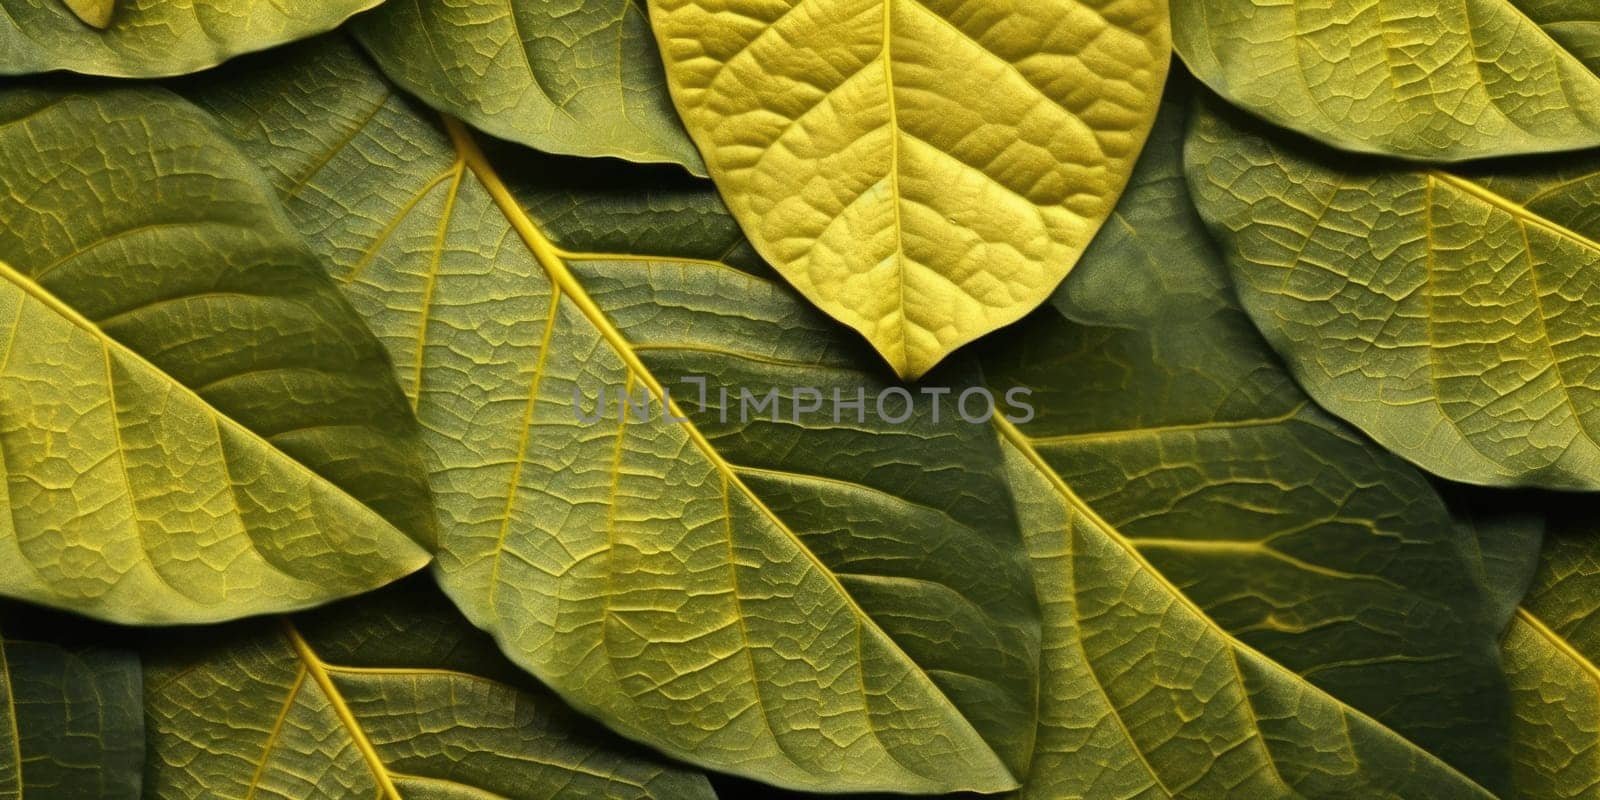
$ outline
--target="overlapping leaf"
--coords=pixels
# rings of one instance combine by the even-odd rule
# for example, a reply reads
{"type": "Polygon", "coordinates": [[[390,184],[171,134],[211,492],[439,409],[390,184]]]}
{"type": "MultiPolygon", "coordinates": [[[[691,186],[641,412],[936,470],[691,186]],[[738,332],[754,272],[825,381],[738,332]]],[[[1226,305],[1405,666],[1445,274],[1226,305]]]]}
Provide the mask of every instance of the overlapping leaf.
{"type": "Polygon", "coordinates": [[[642,0],[591,0],[561,3],[472,0],[452,3],[393,2],[357,19],[352,29],[388,76],[396,83],[436,107],[497,136],[552,153],[586,156],[613,156],[635,161],[677,163],[703,176],[705,167],[673,110],[642,0]]]}
{"type": "Polygon", "coordinates": [[[378,0],[116,0],[0,0],[0,74],[24,74],[60,70],[121,77],[151,77],[183,74],[211,67],[239,54],[256,51],[330,30],[357,12],[378,5],[378,0]]]}
{"type": "Polygon", "coordinates": [[[1600,8],[1588,0],[1455,0],[1438,4],[1403,0],[1328,3],[1314,0],[1173,0],[1174,44],[1189,67],[1217,93],[1264,118],[1345,149],[1445,161],[1600,146],[1600,8]]]}
{"type": "Polygon", "coordinates": [[[414,422],[390,376],[386,356],[295,233],[266,182],[196,109],[167,91],[149,88],[112,88],[84,93],[22,87],[0,92],[0,152],[29,154],[0,164],[0,490],[0,592],[121,622],[198,622],[301,607],[373,588],[423,566],[428,556],[411,538],[431,540],[432,517],[414,422]]]}
{"type": "MultiPolygon", "coordinates": [[[[1472,524],[1458,522],[1421,473],[1318,410],[1290,378],[1231,298],[1223,264],[1184,192],[1180,153],[1187,82],[1177,82],[1117,214],[1052,303],[992,347],[985,361],[991,383],[1032,388],[1037,417],[1008,431],[1020,454],[1043,470],[1053,502],[1054,524],[1026,526],[1047,557],[1037,561],[1047,620],[1046,649],[1054,655],[1057,716],[1040,731],[1044,751],[1037,796],[1119,796],[1163,784],[1169,791],[1193,783],[1193,797],[1257,797],[1282,793],[1265,766],[1286,759],[1271,725],[1230,719],[1223,696],[1267,707],[1278,692],[1315,697],[1314,684],[1495,788],[1506,784],[1507,696],[1497,659],[1497,637],[1512,612],[1483,572],[1515,573],[1518,567],[1504,551],[1479,552],[1472,524]],[[1121,768],[1100,777],[1073,760],[1086,744],[1083,707],[1108,703],[1123,712],[1134,749],[1123,749],[1121,768]],[[1174,675],[1207,675],[1183,688],[1218,705],[1154,720],[1148,705],[1174,675]],[[1202,668],[1139,658],[1155,631],[1195,645],[1177,651],[1202,668]],[[1236,746],[1214,762],[1188,741],[1209,736],[1236,746]],[[1170,741],[1169,750],[1197,749],[1185,759],[1146,744],[1170,741]],[[1275,670],[1240,641],[1300,675],[1275,670]],[[1153,609],[1173,609],[1170,634],[1153,609]],[[1229,633],[1207,625],[1190,600],[1229,633]],[[1152,754],[1142,768],[1131,755],[1140,749],[1152,754]],[[1235,676],[1228,662],[1237,657],[1245,676],[1235,676]]],[[[1537,538],[1537,518],[1475,508],[1476,526],[1499,544],[1537,538]]],[[[1367,778],[1377,790],[1400,792],[1376,766],[1367,778]]],[[[1098,743],[1118,742],[1114,725],[1102,720],[1098,743]]],[[[1325,697],[1307,703],[1335,708],[1325,697]]]]}
{"type": "Polygon", "coordinates": [[[1600,483],[1600,317],[1600,243],[1592,199],[1600,182],[1600,162],[1590,156],[1563,159],[1560,167],[1499,166],[1450,171],[1377,162],[1365,164],[1293,142],[1223,112],[1200,116],[1189,139],[1190,183],[1201,212],[1223,244],[1247,311],[1315,399],[1399,454],[1444,477],[1470,483],[1595,489],[1600,483]]]}
{"type": "Polygon", "coordinates": [[[241,622],[200,639],[176,632],[155,637],[147,646],[147,700],[151,739],[147,786],[154,797],[199,800],[328,797],[496,797],[508,800],[711,800],[714,796],[704,776],[670,764],[579,716],[501,657],[491,640],[462,619],[429,581],[414,579],[368,596],[294,618],[241,622]]]}
{"type": "Polygon", "coordinates": [[[1154,116],[1170,53],[1165,1],[1039,0],[871,0],[790,2],[651,0],[652,16],[675,101],[730,206],[761,254],[819,308],[862,333],[903,377],[919,378],[957,347],[1016,320],[1041,303],[1069,270],[1116,203],[1154,116]]]}
{"type": "Polygon", "coordinates": [[[1597,586],[1600,582],[1600,543],[1596,542],[1592,513],[1580,503],[1570,503],[1542,553],[1540,570],[1504,640],[1505,668],[1514,693],[1513,755],[1515,796],[1535,800],[1590,797],[1600,784],[1600,640],[1597,636],[1597,586]]]}
{"type": "Polygon", "coordinates": [[[1091,511],[1019,431],[1006,430],[1012,481],[1018,492],[1045,613],[1045,653],[1040,730],[1023,797],[1300,798],[1391,798],[1398,800],[1489,798],[1493,795],[1432,756],[1224,633],[1154,569],[1122,535],[1091,511]]]}
{"type": "Polygon", "coordinates": [[[98,798],[102,800],[137,800],[140,796],[145,740],[140,689],[141,669],[136,652],[90,641],[80,622],[9,602],[0,604],[0,797],[33,800],[40,798],[98,798]]]}
{"type": "Polygon", "coordinates": [[[707,407],[690,424],[615,414],[618,393],[661,395],[681,371],[755,390],[806,385],[875,393],[884,385],[840,334],[777,284],[719,262],[678,256],[720,234],[719,251],[738,243],[707,189],[609,194],[586,189],[593,166],[568,173],[547,157],[518,165],[531,187],[508,186],[464,127],[451,121],[447,133],[397,97],[370,112],[386,88],[352,55],[329,43],[286,72],[280,59],[258,82],[239,76],[204,100],[264,161],[314,164],[310,179],[284,189],[303,228],[331,254],[335,272],[389,347],[432,441],[435,486],[443,519],[440,580],[471,620],[493,632],[509,655],[607,725],[686,760],[783,784],[830,790],[1003,790],[1013,786],[1031,728],[1038,627],[1024,553],[999,468],[999,448],[984,429],[921,416],[898,426],[860,420],[745,419],[707,407]],[[631,247],[614,255],[579,252],[630,237],[631,247]],[[580,421],[605,393],[610,411],[596,421],[580,421]],[[317,107],[300,102],[309,84],[317,107]]]}

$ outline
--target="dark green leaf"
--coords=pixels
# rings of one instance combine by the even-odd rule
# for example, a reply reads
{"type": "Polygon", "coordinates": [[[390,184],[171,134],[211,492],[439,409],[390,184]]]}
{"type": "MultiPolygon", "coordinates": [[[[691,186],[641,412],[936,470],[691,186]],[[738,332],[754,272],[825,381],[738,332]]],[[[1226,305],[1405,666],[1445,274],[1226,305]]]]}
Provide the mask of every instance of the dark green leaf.
{"type": "Polygon", "coordinates": [[[145,737],[140,686],[141,668],[137,652],[114,645],[108,631],[59,614],[5,601],[0,604],[0,797],[18,800],[139,800],[145,737]]]}

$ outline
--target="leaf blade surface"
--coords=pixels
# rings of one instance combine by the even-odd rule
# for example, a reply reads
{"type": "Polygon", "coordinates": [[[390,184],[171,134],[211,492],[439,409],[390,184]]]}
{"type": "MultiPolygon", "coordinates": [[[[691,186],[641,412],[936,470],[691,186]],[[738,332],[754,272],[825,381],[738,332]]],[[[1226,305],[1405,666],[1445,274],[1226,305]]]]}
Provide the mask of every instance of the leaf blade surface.
{"type": "Polygon", "coordinates": [[[146,651],[151,665],[146,683],[152,743],[148,772],[152,789],[162,797],[201,798],[378,796],[385,798],[442,796],[608,800],[708,800],[713,796],[705,778],[621,741],[579,716],[501,657],[489,639],[471,627],[425,579],[414,579],[372,595],[295,618],[238,623],[204,644],[158,636],[146,651]]]}
{"type": "Polygon", "coordinates": [[[379,0],[324,0],[269,3],[256,0],[228,0],[200,3],[136,0],[82,2],[78,0],[6,0],[0,10],[0,74],[17,75],[62,70],[115,77],[146,78],[186,74],[217,65],[227,59],[331,30],[353,15],[378,4],[379,0]]]}
{"type": "Polygon", "coordinates": [[[1178,0],[1174,2],[1175,47],[1195,74],[1229,101],[1275,123],[1343,149],[1436,161],[1453,161],[1586,148],[1600,145],[1600,118],[1593,110],[1600,94],[1599,14],[1582,0],[1460,0],[1429,6],[1430,13],[1414,13],[1415,4],[1393,1],[1328,5],[1308,2],[1269,3],[1252,0],[1178,0]]]}
{"type": "Polygon", "coordinates": [[[359,18],[352,30],[392,80],[439,110],[460,118],[493,135],[552,153],[587,156],[609,156],[650,163],[675,163],[703,176],[705,167],[673,111],[643,6],[638,0],[604,0],[570,8],[496,0],[477,0],[465,4],[392,3],[359,18]],[[498,43],[492,52],[484,52],[484,41],[498,43]]]}
{"type": "Polygon", "coordinates": [[[1337,160],[1331,153],[1294,144],[1218,112],[1198,117],[1189,141],[1190,177],[1197,204],[1226,252],[1247,311],[1317,401],[1404,457],[1447,479],[1486,485],[1592,489],[1600,478],[1600,413],[1588,349],[1600,331],[1591,268],[1600,258],[1592,215],[1583,205],[1593,186],[1594,160],[1442,170],[1337,160]]]}

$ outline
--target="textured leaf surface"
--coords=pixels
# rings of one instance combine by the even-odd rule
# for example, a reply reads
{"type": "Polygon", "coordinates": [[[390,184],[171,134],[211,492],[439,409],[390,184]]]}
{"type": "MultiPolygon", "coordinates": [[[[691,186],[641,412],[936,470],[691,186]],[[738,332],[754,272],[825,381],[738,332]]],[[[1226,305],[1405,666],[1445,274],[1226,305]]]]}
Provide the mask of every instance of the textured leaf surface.
{"type": "Polygon", "coordinates": [[[331,46],[309,51],[290,78],[279,68],[204,99],[262,160],[294,141],[292,161],[321,165],[309,181],[287,188],[297,220],[333,255],[334,271],[387,344],[432,436],[435,484],[443,516],[440,580],[471,620],[493,632],[511,657],[609,726],[685,760],[782,784],[827,790],[1002,790],[1012,787],[1032,726],[1038,623],[1023,549],[992,438],[984,428],[919,417],[900,426],[741,418],[689,407],[675,377],[688,372],[755,389],[798,384],[878,391],[875,360],[773,280],[692,253],[727,253],[737,261],[740,241],[707,187],[607,193],[593,166],[513,154],[530,186],[508,186],[462,125],[443,131],[398,97],[369,113],[382,86],[354,57],[331,46]],[[670,384],[694,423],[616,417],[618,392],[660,394],[670,384]],[[612,411],[595,423],[577,421],[574,403],[590,414],[602,389],[612,411]],[[588,251],[625,242],[632,248],[609,254],[588,251]],[[313,84],[313,109],[297,100],[313,84]]]}
{"type": "Polygon", "coordinates": [[[819,308],[862,333],[903,377],[920,377],[955,348],[1023,316],[1045,299],[1071,267],[1114,206],[1153,119],[1170,52],[1165,1],[1035,0],[868,0],[787,2],[651,0],[652,17],[674,98],[719,187],[760,253],[819,308]]]}
{"type": "Polygon", "coordinates": [[[1600,355],[1600,217],[1594,216],[1594,195],[1600,188],[1600,161],[1590,155],[1563,159],[1560,165],[1446,171],[1373,162],[1365,165],[1326,151],[1297,145],[1223,112],[1198,117],[1188,145],[1191,190],[1203,215],[1223,245],[1247,311],[1315,399],[1394,451],[1444,478],[1480,484],[1600,489],[1600,355]]]}
{"type": "Polygon", "coordinates": [[[180,633],[157,637],[147,651],[147,701],[151,741],[147,783],[154,797],[196,800],[258,798],[499,798],[523,800],[713,800],[707,779],[616,737],[577,714],[503,658],[489,638],[471,626],[426,579],[412,579],[378,593],[294,618],[237,623],[199,642],[180,633]]]}
{"type": "Polygon", "coordinates": [[[1445,161],[1600,146],[1600,8],[1589,0],[1466,0],[1421,4],[1404,0],[1283,0],[1172,0],[1174,44],[1188,66],[1217,93],[1262,117],[1345,149],[1445,161]]]}
{"type": "Polygon", "coordinates": [[[703,176],[705,167],[673,109],[642,0],[586,0],[582,2],[514,2],[510,0],[470,0],[466,2],[395,2],[359,18],[351,28],[392,81],[436,108],[456,116],[493,135],[552,153],[586,156],[612,156],[635,161],[677,163],[703,176]]]}
{"type": "Polygon", "coordinates": [[[141,666],[135,651],[88,643],[81,622],[18,604],[0,602],[0,797],[28,800],[88,798],[103,800],[137,800],[141,795],[141,777],[145,740],[140,688],[141,666]]]}
{"type": "MultiPolygon", "coordinates": [[[[1042,762],[1029,786],[1039,796],[1131,796],[1150,776],[1132,761],[1100,779],[1072,758],[1086,742],[1070,721],[1096,719],[1079,708],[1092,701],[1120,711],[1139,750],[1151,743],[1211,735],[1238,747],[1212,764],[1199,750],[1182,758],[1183,745],[1147,749],[1149,770],[1180,796],[1225,796],[1220,787],[1286,757],[1265,725],[1266,756],[1252,740],[1252,726],[1213,709],[1156,721],[1137,701],[1160,676],[1193,673],[1168,662],[1141,679],[1136,637],[1159,635],[1203,643],[1174,656],[1208,664],[1189,690],[1219,705],[1223,696],[1326,691],[1495,788],[1507,782],[1508,699],[1499,668],[1497,638],[1513,607],[1484,572],[1516,573],[1515,552],[1480,552],[1475,535],[1536,550],[1537,517],[1476,509],[1476,524],[1459,523],[1420,472],[1319,410],[1300,391],[1231,297],[1225,268],[1185,193],[1180,160],[1187,82],[1177,82],[1114,219],[1047,307],[992,347],[984,362],[992,384],[1030,387],[1037,416],[1014,430],[1023,452],[1049,469],[1048,479],[1073,497],[1067,517],[1034,540],[1054,555],[1042,562],[1048,651],[1059,657],[1055,704],[1065,709],[1041,730],[1042,762]],[[1262,684],[1233,675],[1226,661],[1240,648],[1228,634],[1300,675],[1275,670],[1262,684]],[[1186,608],[1167,630],[1148,609],[1186,606],[1171,597],[1177,591],[1204,611],[1227,635],[1186,608]],[[1118,602],[1109,592],[1126,584],[1138,587],[1118,602]],[[1194,795],[1177,791],[1195,780],[1194,795]]],[[[1227,797],[1277,796],[1285,788],[1257,774],[1227,797]]],[[[1364,779],[1394,792],[1382,767],[1364,779]]],[[[1250,652],[1240,657],[1247,672],[1265,661],[1250,652]]],[[[1114,725],[1101,720],[1103,742],[1116,742],[1114,725]]]]}
{"type": "Polygon", "coordinates": [[[386,356],[295,233],[265,181],[195,108],[166,91],[139,87],[85,95],[16,88],[0,93],[0,151],[30,155],[0,165],[0,351],[0,450],[4,513],[0,518],[0,592],[122,622],[207,621],[306,606],[377,586],[422,567],[428,555],[405,534],[427,541],[433,524],[415,423],[391,377],[386,356]]]}
{"type": "Polygon", "coordinates": [[[1515,796],[1532,800],[1592,797],[1600,783],[1600,637],[1596,623],[1600,621],[1600,556],[1591,512],[1575,502],[1546,542],[1538,573],[1503,641],[1505,668],[1514,693],[1514,768],[1515,796]]]}
{"type": "Polygon", "coordinates": [[[378,4],[379,0],[119,0],[0,0],[0,74],[24,74],[60,70],[121,77],[151,77],[183,74],[205,69],[239,54],[260,50],[333,29],[351,15],[378,4]]]}
{"type": "Polygon", "coordinates": [[[1007,428],[1008,456],[1045,610],[1045,670],[1042,677],[1042,710],[1036,750],[1021,796],[1031,798],[1091,797],[1208,798],[1393,798],[1397,800],[1489,798],[1493,795],[1424,751],[1229,636],[1156,571],[1122,535],[1095,514],[1057,475],[1022,432],[1007,428]]]}

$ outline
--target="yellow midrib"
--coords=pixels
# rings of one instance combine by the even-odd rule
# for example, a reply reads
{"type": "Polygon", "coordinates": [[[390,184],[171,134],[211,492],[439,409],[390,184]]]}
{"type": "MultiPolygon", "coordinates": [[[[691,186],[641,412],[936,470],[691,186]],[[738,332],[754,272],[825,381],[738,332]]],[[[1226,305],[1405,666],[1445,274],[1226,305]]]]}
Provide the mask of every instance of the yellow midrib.
{"type": "Polygon", "coordinates": [[[285,618],[282,622],[284,632],[312,679],[316,682],[344,725],[378,785],[380,796],[386,800],[403,800],[380,756],[334,683],[327,666],[314,651],[290,621],[285,618]]]}
{"type": "MultiPolygon", "coordinates": [[[[631,379],[637,379],[664,403],[674,418],[687,418],[639,356],[569,268],[556,247],[523,210],[466,127],[459,120],[443,114],[444,124],[455,148],[543,268],[558,291],[574,303],[626,366],[631,379]]],[[[942,700],[955,718],[965,721],[974,739],[983,740],[971,723],[913,659],[864,611],[831,570],[818,558],[792,529],[755,494],[694,423],[685,423],[680,426],[730,487],[734,487],[785,536],[831,586],[852,612],[858,628],[872,628],[882,644],[898,655],[925,684],[928,692],[942,700]]],[[[991,749],[995,765],[1009,774],[1010,770],[991,749]]]]}
{"type": "MultiPolygon", "coordinates": [[[[1534,212],[1526,206],[1501,195],[1476,182],[1439,170],[1431,170],[1424,173],[1424,177],[1434,179],[1495,208],[1499,209],[1526,223],[1531,224],[1553,235],[1570,240],[1596,253],[1600,253],[1600,243],[1586,236],[1534,212]]],[[[1431,222],[1427,227],[1431,229],[1431,222]]]]}
{"type": "Polygon", "coordinates": [[[907,277],[900,189],[900,131],[895,93],[896,89],[892,59],[892,40],[893,36],[892,11],[894,0],[882,0],[883,23],[882,34],[883,41],[880,56],[882,60],[888,116],[888,133],[890,142],[888,180],[894,227],[897,292],[898,336],[900,347],[900,359],[892,365],[900,377],[908,379],[920,376],[911,374],[913,359],[910,347],[905,289],[907,277]]]}
{"type": "Polygon", "coordinates": [[[1561,653],[1581,668],[1599,688],[1600,686],[1600,669],[1593,661],[1573,647],[1571,643],[1552,629],[1525,607],[1519,605],[1515,614],[1561,653]]]}

